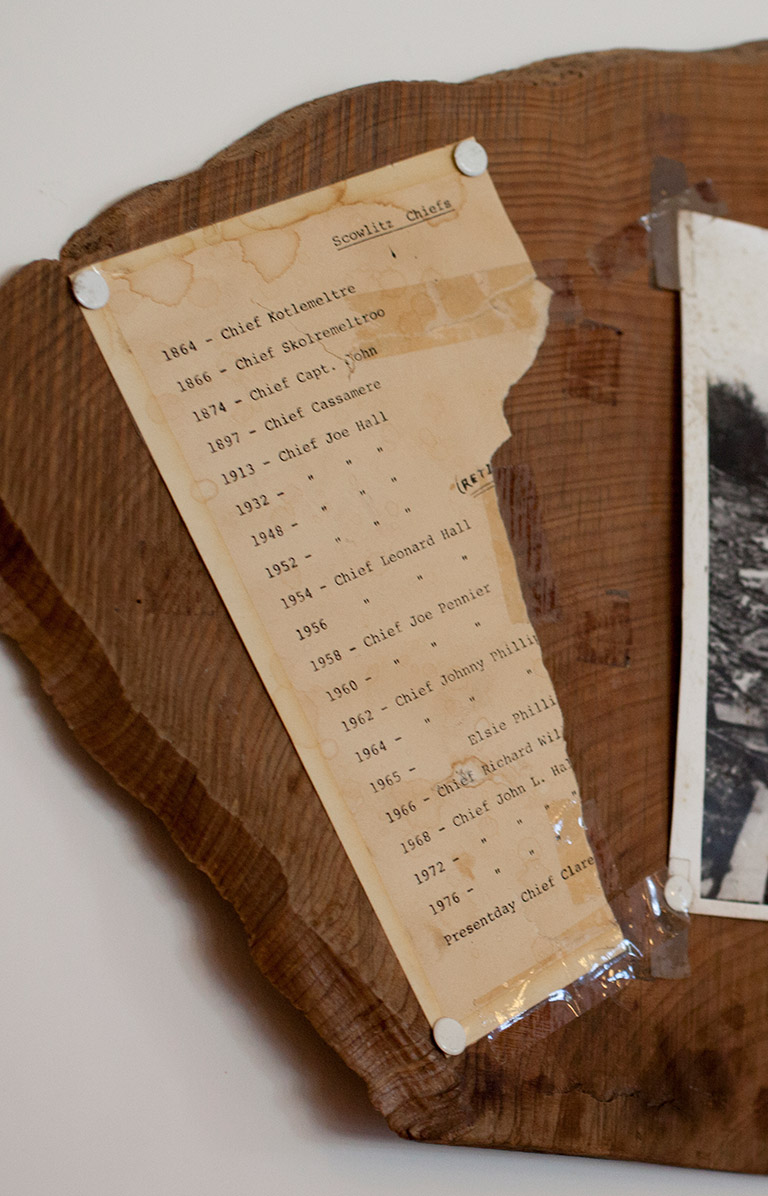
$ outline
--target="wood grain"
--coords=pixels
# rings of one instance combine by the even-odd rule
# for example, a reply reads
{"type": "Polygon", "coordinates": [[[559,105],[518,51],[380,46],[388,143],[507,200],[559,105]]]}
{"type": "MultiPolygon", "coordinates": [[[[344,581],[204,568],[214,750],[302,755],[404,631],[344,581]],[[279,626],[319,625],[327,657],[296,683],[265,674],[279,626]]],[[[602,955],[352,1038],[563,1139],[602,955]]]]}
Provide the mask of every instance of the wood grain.
{"type": "Polygon", "coordinates": [[[623,888],[663,865],[666,856],[679,638],[680,562],[680,449],[677,305],[675,294],[651,289],[641,217],[648,209],[654,159],[682,161],[691,183],[711,177],[732,218],[768,226],[768,44],[700,54],[621,52],[567,58],[458,85],[386,82],[318,100],[269,122],[184,178],[154,185],[120,202],[70,238],[59,262],[33,262],[0,291],[5,354],[0,390],[0,629],[18,641],[78,739],[126,789],[158,813],[187,857],[206,872],[242,917],[255,962],[367,1083],[372,1101],[398,1133],[418,1139],[596,1155],[746,1171],[768,1169],[768,939],[765,925],[699,917],[691,928],[691,979],[635,983],[616,999],[546,1036],[539,1015],[449,1061],[432,1048],[427,1025],[69,293],[65,275],[73,268],[475,134],[488,149],[497,188],[542,278],[555,289],[550,328],[536,364],[507,400],[511,436],[496,458],[499,492],[535,624],[563,707],[570,750],[585,798],[594,802],[623,888]]]}

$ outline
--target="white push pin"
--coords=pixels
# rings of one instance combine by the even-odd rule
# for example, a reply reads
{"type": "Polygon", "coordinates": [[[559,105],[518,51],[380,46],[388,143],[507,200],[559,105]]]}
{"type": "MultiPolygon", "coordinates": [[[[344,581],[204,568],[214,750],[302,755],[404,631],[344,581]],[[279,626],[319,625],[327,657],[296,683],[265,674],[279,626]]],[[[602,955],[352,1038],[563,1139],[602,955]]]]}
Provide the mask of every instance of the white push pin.
{"type": "Polygon", "coordinates": [[[109,283],[95,267],[90,267],[79,271],[72,277],[71,284],[75,298],[81,305],[89,309],[99,309],[105,306],[109,300],[110,296],[109,283]]]}
{"type": "Polygon", "coordinates": [[[453,152],[454,162],[460,172],[467,176],[474,177],[484,173],[488,165],[488,156],[483,146],[473,138],[469,138],[458,143],[453,152]]]}
{"type": "Polygon", "coordinates": [[[693,900],[693,890],[689,881],[680,875],[674,875],[669,877],[665,885],[664,892],[665,899],[670,907],[677,912],[688,913],[693,900]]]}
{"type": "Polygon", "coordinates": [[[466,1049],[467,1044],[466,1033],[463,1026],[457,1020],[447,1017],[437,1019],[433,1027],[433,1035],[435,1043],[444,1054],[451,1056],[461,1055],[466,1049]]]}

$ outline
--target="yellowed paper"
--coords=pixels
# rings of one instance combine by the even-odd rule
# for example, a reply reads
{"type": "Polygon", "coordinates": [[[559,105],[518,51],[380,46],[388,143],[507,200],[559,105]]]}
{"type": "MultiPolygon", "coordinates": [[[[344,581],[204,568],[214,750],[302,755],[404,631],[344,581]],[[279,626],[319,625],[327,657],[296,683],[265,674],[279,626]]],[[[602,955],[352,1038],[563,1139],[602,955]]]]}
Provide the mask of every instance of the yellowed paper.
{"type": "Polygon", "coordinates": [[[489,459],[508,433],[501,409],[507,390],[531,364],[545,331],[549,291],[539,283],[488,176],[463,177],[447,148],[99,264],[111,290],[109,304],[85,316],[429,1019],[453,1018],[473,1042],[611,956],[622,938],[602,892],[580,817],[580,798],[563,739],[561,714],[527,615],[493,487],[489,459]]]}

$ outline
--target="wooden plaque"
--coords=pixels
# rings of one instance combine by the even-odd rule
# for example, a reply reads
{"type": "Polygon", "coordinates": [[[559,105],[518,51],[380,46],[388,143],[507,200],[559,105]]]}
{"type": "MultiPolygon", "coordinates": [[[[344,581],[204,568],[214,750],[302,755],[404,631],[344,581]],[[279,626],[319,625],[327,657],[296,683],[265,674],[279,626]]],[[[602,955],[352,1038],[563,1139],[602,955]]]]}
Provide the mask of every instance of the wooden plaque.
{"type": "Polygon", "coordinates": [[[497,485],[531,612],[562,707],[571,757],[624,889],[665,864],[674,747],[680,608],[680,437],[677,296],[650,286],[646,216],[666,179],[709,180],[733,219],[768,226],[768,43],[703,54],[620,52],[563,59],[458,85],[386,82],[325,98],[283,115],[247,136],[186,177],[149,187],[112,207],[69,240],[59,262],[37,261],[19,272],[0,292],[5,353],[0,406],[0,628],[20,644],[79,741],[122,785],[158,814],[185,855],[206,873],[242,918],[256,963],[363,1079],[394,1131],[411,1138],[755,1171],[768,1167],[768,1032],[768,930],[765,925],[700,917],[690,926],[690,979],[637,981],[616,998],[552,1032],[539,1014],[449,1060],[435,1050],[424,1018],[71,296],[66,275],[81,266],[475,134],[488,150],[495,184],[540,277],[554,290],[547,336],[532,370],[515,387],[506,406],[511,436],[495,457],[497,485]]]}

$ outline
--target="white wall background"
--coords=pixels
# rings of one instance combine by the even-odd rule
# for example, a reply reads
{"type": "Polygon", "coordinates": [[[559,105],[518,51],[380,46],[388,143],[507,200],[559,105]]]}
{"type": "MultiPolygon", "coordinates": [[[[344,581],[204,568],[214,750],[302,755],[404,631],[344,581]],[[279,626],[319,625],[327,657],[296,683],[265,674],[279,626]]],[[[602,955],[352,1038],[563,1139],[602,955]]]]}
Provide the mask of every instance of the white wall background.
{"type": "MultiPolygon", "coordinates": [[[[267,1193],[283,1196],[392,1196],[527,1196],[549,1189],[572,1196],[661,1192],[739,1195],[766,1191],[766,1180],[611,1162],[427,1146],[399,1141],[368,1104],[363,1086],[251,967],[238,921],[202,877],[183,861],[154,820],[107,780],[75,744],[41,693],[36,676],[12,645],[0,640],[0,844],[0,1190],[12,1196],[225,1196],[267,1193]]],[[[459,80],[561,54],[622,46],[699,50],[768,36],[766,0],[642,0],[630,6],[613,0],[479,0],[452,7],[447,0],[336,1],[326,7],[304,0],[257,4],[252,0],[135,0],[118,6],[98,0],[5,0],[0,19],[0,163],[0,280],[32,258],[55,257],[65,237],[109,203],[142,185],[193,169],[214,152],[281,111],[326,93],[387,78],[459,80]]]]}

